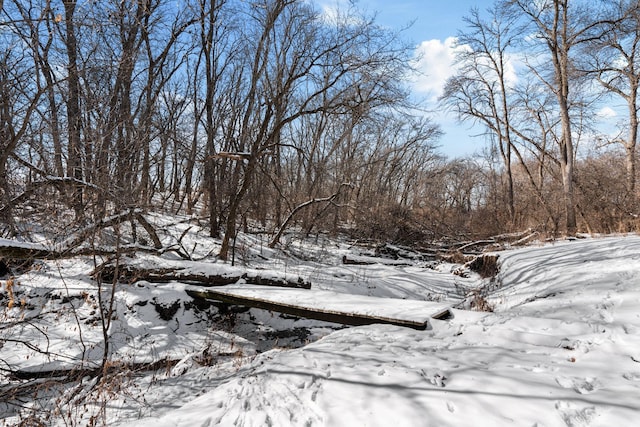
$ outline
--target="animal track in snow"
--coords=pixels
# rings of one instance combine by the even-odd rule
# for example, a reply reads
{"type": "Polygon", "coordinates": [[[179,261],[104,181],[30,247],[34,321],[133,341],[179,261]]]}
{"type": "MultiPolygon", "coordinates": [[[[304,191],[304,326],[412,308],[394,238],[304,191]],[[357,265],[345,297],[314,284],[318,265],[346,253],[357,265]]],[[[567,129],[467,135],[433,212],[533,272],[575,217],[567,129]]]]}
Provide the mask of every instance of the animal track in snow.
{"type": "Polygon", "coordinates": [[[443,372],[439,370],[428,370],[420,369],[420,375],[432,384],[438,387],[445,387],[445,382],[444,382],[447,378],[443,372]]]}
{"type": "Polygon", "coordinates": [[[534,366],[528,367],[529,366],[523,367],[526,371],[527,371],[535,373],[552,372],[556,372],[560,369],[557,367],[553,367],[548,365],[540,364],[535,364],[534,366]]]}
{"type": "Polygon", "coordinates": [[[586,377],[588,378],[568,377],[557,377],[556,382],[562,387],[568,389],[570,388],[580,394],[589,394],[594,392],[598,390],[601,386],[600,382],[596,378],[586,377]]]}
{"type": "Polygon", "coordinates": [[[622,375],[623,377],[624,378],[629,381],[640,381],[640,373],[636,372],[630,372],[622,375]]]}
{"type": "Polygon", "coordinates": [[[586,340],[576,339],[572,340],[568,338],[563,338],[560,343],[559,346],[565,349],[570,351],[577,350],[585,354],[589,352],[594,343],[590,340],[586,340]]]}
{"type": "Polygon", "coordinates": [[[564,401],[556,401],[555,407],[563,420],[568,427],[588,427],[597,415],[598,415],[595,407],[592,406],[580,408],[576,405],[572,403],[564,401]]]}

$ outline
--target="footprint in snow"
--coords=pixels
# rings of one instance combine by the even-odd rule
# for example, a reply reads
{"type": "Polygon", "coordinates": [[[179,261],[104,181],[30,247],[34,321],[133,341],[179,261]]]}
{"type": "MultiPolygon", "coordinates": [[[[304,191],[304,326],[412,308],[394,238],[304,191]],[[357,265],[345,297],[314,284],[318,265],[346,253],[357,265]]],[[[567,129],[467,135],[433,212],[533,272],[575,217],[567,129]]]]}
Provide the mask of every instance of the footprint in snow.
{"type": "Polygon", "coordinates": [[[629,381],[640,381],[640,373],[629,372],[622,375],[623,377],[624,378],[629,381]]]}
{"type": "Polygon", "coordinates": [[[444,382],[447,378],[443,372],[439,370],[428,370],[420,369],[420,375],[432,384],[438,387],[445,387],[445,382],[444,382]]]}
{"type": "Polygon", "coordinates": [[[601,311],[599,312],[600,318],[601,320],[606,323],[612,323],[615,319],[613,315],[610,312],[606,311],[601,311]]]}
{"type": "Polygon", "coordinates": [[[568,389],[572,389],[576,392],[580,394],[589,394],[594,392],[601,388],[601,384],[597,379],[589,377],[585,378],[571,377],[557,377],[556,382],[562,387],[568,389]]]}
{"type": "Polygon", "coordinates": [[[537,364],[530,366],[521,365],[517,364],[507,365],[510,368],[523,370],[529,372],[536,373],[555,372],[559,370],[559,368],[546,365],[542,364],[537,364]]]}
{"type": "Polygon", "coordinates": [[[533,373],[534,373],[555,372],[559,370],[559,368],[555,367],[548,366],[548,365],[537,364],[530,367],[524,367],[524,369],[533,373]]]}
{"type": "Polygon", "coordinates": [[[560,342],[559,347],[571,351],[577,350],[584,354],[588,353],[595,342],[590,340],[587,341],[578,339],[572,340],[568,338],[563,338],[560,342]]]}
{"type": "Polygon", "coordinates": [[[556,401],[555,407],[563,420],[568,427],[586,427],[590,425],[593,420],[598,416],[597,411],[595,407],[591,406],[581,408],[577,405],[569,402],[561,401],[556,401]]]}

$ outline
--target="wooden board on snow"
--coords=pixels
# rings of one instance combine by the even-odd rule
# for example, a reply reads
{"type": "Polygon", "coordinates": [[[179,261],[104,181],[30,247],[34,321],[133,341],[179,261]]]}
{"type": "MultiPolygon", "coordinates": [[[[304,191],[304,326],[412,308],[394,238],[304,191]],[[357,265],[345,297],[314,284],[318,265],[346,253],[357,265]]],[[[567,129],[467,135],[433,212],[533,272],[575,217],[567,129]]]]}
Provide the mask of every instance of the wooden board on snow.
{"type": "Polygon", "coordinates": [[[423,330],[430,328],[430,319],[443,319],[450,318],[452,314],[448,306],[437,302],[384,298],[339,293],[330,291],[281,288],[253,285],[230,285],[214,289],[198,290],[192,289],[187,291],[190,296],[269,310],[306,318],[351,325],[363,325],[381,323],[409,327],[414,329],[423,330]]]}

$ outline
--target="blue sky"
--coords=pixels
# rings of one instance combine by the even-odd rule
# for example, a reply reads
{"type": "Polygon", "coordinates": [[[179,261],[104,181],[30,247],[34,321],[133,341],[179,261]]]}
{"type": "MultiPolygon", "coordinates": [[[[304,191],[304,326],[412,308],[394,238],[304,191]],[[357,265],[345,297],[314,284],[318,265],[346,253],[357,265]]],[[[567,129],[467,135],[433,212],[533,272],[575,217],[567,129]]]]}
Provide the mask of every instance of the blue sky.
{"type": "MultiPolygon", "coordinates": [[[[459,30],[464,30],[463,16],[468,15],[471,7],[476,7],[482,11],[493,4],[493,0],[395,0],[359,0],[356,6],[371,13],[377,13],[376,21],[381,25],[396,29],[410,26],[404,33],[406,38],[416,45],[416,53],[421,55],[422,59],[418,65],[423,76],[412,84],[414,96],[419,99],[424,107],[434,111],[434,119],[441,127],[445,134],[439,142],[441,152],[450,157],[469,156],[481,151],[485,144],[483,136],[477,136],[481,129],[471,129],[469,124],[459,124],[454,117],[438,110],[436,99],[441,93],[444,83],[453,71],[452,67],[454,39],[459,30]]],[[[347,5],[347,0],[315,0],[319,5],[330,8],[347,5]]]]}
{"type": "Polygon", "coordinates": [[[367,10],[378,12],[378,22],[383,25],[398,28],[408,23],[416,21],[407,33],[417,44],[423,41],[437,39],[442,40],[456,35],[458,30],[463,27],[463,16],[468,14],[470,8],[475,7],[482,9],[489,7],[493,2],[492,0],[479,1],[463,0],[402,0],[398,1],[380,0],[360,0],[358,5],[367,10]]]}

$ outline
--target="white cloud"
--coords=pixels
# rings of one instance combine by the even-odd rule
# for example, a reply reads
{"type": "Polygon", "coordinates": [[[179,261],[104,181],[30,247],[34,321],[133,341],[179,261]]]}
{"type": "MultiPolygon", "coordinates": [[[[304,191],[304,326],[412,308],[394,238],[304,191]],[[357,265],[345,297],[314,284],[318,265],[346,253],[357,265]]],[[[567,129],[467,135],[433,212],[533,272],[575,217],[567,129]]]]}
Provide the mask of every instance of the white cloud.
{"type": "Polygon", "coordinates": [[[335,0],[330,2],[328,1],[318,1],[314,2],[320,7],[323,16],[326,21],[330,22],[336,20],[339,14],[339,10],[343,9],[344,1],[335,0]]]}
{"type": "Polygon", "coordinates": [[[513,86],[515,86],[518,81],[518,69],[522,69],[523,65],[519,54],[506,54],[505,59],[506,59],[505,68],[504,67],[505,72],[504,76],[507,84],[513,86]]]}
{"type": "Polygon", "coordinates": [[[436,39],[424,41],[417,46],[416,51],[416,61],[414,65],[418,72],[412,79],[413,86],[416,91],[428,94],[431,97],[436,98],[442,95],[446,80],[456,72],[454,62],[457,51],[467,49],[463,46],[458,46],[456,37],[449,37],[443,41],[436,39]]]}
{"type": "Polygon", "coordinates": [[[597,116],[603,119],[610,119],[614,118],[618,116],[618,113],[613,109],[610,107],[606,106],[602,108],[597,112],[597,116]]]}
{"type": "MultiPolygon", "coordinates": [[[[425,93],[434,100],[441,95],[442,95],[447,79],[455,74],[457,70],[455,60],[457,53],[470,50],[469,45],[457,45],[457,37],[449,37],[443,41],[436,39],[424,41],[417,46],[416,51],[416,60],[414,65],[418,73],[412,80],[414,89],[419,92],[425,93]]],[[[507,54],[505,65],[505,78],[507,83],[514,86],[518,81],[518,70],[521,66],[522,62],[518,54],[507,54]]],[[[487,65],[487,70],[491,69],[491,66],[487,65]]],[[[490,79],[491,76],[484,76],[490,79]]]]}
{"type": "MultiPolygon", "coordinates": [[[[351,20],[356,19],[356,15],[351,15],[346,12],[353,8],[352,7],[350,0],[308,0],[310,4],[318,8],[320,12],[320,19],[326,23],[332,23],[339,22],[345,19],[345,18],[351,20]]],[[[352,21],[355,23],[358,21],[352,21]]]]}

